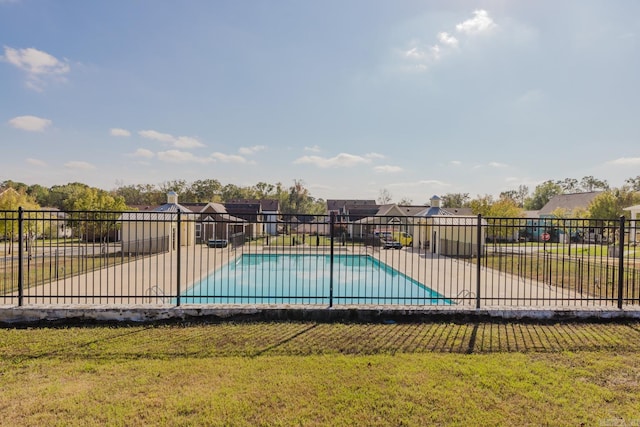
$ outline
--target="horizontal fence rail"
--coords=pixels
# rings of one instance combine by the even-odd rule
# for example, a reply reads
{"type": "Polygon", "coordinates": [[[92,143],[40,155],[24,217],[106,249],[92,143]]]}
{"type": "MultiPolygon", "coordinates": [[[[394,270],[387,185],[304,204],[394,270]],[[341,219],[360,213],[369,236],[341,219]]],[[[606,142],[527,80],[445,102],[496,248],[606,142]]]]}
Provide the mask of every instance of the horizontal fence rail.
{"type": "Polygon", "coordinates": [[[243,217],[215,212],[141,212],[33,211],[20,209],[16,211],[0,211],[0,305],[91,304],[169,305],[208,304],[337,306],[342,305],[444,307],[618,307],[640,305],[640,249],[636,245],[640,236],[637,220],[607,220],[539,218],[486,218],[479,216],[394,216],[288,215],[254,214],[243,217]]]}

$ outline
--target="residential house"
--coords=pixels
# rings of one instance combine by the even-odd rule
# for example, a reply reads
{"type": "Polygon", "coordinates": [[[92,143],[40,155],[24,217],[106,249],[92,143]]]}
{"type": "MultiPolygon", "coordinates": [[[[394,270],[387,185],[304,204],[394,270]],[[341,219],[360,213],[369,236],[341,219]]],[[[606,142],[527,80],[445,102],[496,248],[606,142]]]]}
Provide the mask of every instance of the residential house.
{"type": "Polygon", "coordinates": [[[540,218],[549,217],[555,217],[557,213],[561,213],[563,217],[568,218],[575,217],[580,214],[580,211],[587,211],[591,202],[603,191],[595,191],[589,192],[564,194],[560,194],[553,197],[540,209],[539,214],[540,218]]]}
{"type": "Polygon", "coordinates": [[[205,243],[210,239],[222,239],[232,241],[237,238],[243,240],[247,229],[250,225],[246,220],[228,214],[223,204],[211,202],[202,207],[197,214],[195,224],[195,233],[196,243],[205,243]]]}
{"type": "Polygon", "coordinates": [[[350,235],[357,239],[364,238],[382,232],[406,232],[410,234],[413,223],[408,207],[394,204],[382,205],[377,207],[376,212],[371,215],[361,218],[349,223],[349,229],[350,235]]]}
{"type": "Polygon", "coordinates": [[[602,191],[562,194],[552,197],[538,212],[538,218],[532,218],[527,221],[525,233],[528,238],[537,241],[541,240],[541,236],[545,233],[549,233],[552,237],[552,241],[557,241],[567,242],[571,240],[579,241],[584,240],[590,242],[599,243],[603,241],[602,228],[596,224],[580,223],[575,229],[567,228],[557,228],[555,219],[559,217],[573,219],[578,218],[582,213],[587,211],[590,205],[593,201],[602,191]],[[588,226],[585,231],[584,226],[588,226]]]}
{"type": "Polygon", "coordinates": [[[72,227],[68,226],[66,213],[54,207],[42,207],[41,211],[45,212],[45,218],[49,217],[45,224],[46,229],[42,232],[46,237],[54,239],[57,238],[69,238],[73,236],[72,227]]]}
{"type": "Polygon", "coordinates": [[[248,221],[250,225],[247,229],[248,236],[252,238],[256,238],[267,234],[274,235],[278,234],[280,223],[279,201],[271,199],[234,199],[223,204],[228,214],[248,221]]]}
{"type": "Polygon", "coordinates": [[[267,234],[272,235],[277,235],[278,231],[281,213],[280,210],[280,202],[276,199],[261,199],[260,201],[262,212],[263,217],[265,222],[265,230],[267,234]]]}

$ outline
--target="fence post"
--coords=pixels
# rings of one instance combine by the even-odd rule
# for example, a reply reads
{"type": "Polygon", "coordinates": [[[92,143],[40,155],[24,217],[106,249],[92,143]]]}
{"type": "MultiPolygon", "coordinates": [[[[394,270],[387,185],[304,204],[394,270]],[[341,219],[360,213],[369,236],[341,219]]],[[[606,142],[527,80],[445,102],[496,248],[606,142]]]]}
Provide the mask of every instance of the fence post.
{"type": "Polygon", "coordinates": [[[329,296],[329,308],[333,308],[333,293],[334,289],[333,288],[334,276],[333,272],[334,268],[334,243],[336,214],[335,212],[331,212],[330,217],[330,273],[329,296]]]}
{"type": "Polygon", "coordinates": [[[482,241],[482,215],[478,213],[477,218],[477,249],[476,247],[477,252],[476,259],[477,257],[476,274],[476,309],[481,309],[481,297],[480,293],[481,285],[481,263],[482,241]]]}
{"type": "Polygon", "coordinates": [[[176,232],[177,245],[176,249],[177,263],[176,272],[177,280],[176,285],[177,287],[176,305],[180,307],[181,301],[181,240],[181,211],[178,207],[177,212],[177,234],[176,232]]]}
{"type": "Polygon", "coordinates": [[[24,292],[24,273],[23,269],[24,251],[24,229],[23,212],[23,208],[19,206],[18,211],[18,305],[21,306],[23,305],[24,292]]]}
{"type": "Polygon", "coordinates": [[[620,236],[619,241],[618,264],[618,308],[622,309],[623,302],[624,274],[624,243],[625,221],[625,217],[621,215],[619,226],[619,234],[620,236]]]}

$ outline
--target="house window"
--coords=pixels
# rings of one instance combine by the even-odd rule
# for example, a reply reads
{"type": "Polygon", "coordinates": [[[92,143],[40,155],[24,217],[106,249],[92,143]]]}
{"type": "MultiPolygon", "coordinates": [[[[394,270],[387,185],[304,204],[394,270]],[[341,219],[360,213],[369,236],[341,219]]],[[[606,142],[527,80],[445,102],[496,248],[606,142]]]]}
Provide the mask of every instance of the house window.
{"type": "Polygon", "coordinates": [[[199,239],[201,236],[201,228],[202,224],[200,223],[196,223],[195,226],[195,235],[196,239],[199,239]]]}

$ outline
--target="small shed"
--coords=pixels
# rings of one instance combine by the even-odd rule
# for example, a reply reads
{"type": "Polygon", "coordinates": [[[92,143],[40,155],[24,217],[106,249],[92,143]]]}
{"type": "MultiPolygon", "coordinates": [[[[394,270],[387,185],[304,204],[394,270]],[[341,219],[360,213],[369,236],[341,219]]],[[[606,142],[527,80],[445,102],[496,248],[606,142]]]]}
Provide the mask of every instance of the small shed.
{"type": "Polygon", "coordinates": [[[145,212],[125,212],[118,219],[121,224],[122,253],[147,254],[163,252],[177,249],[177,245],[184,246],[195,245],[194,221],[189,220],[189,215],[185,215],[184,219],[180,221],[180,226],[178,234],[178,224],[179,213],[192,214],[191,210],[177,203],[177,194],[173,192],[168,192],[168,202],[151,211],[145,212]],[[180,241],[177,240],[180,233],[180,241]]]}
{"type": "MultiPolygon", "coordinates": [[[[430,251],[435,254],[439,255],[461,257],[468,257],[477,256],[478,250],[478,217],[472,216],[459,216],[444,215],[428,217],[426,221],[431,233],[430,240],[430,251]]],[[[481,254],[484,244],[487,223],[483,218],[480,224],[481,228],[480,233],[480,242],[481,254]]]]}

